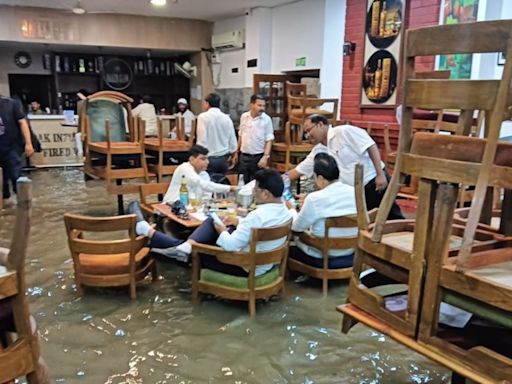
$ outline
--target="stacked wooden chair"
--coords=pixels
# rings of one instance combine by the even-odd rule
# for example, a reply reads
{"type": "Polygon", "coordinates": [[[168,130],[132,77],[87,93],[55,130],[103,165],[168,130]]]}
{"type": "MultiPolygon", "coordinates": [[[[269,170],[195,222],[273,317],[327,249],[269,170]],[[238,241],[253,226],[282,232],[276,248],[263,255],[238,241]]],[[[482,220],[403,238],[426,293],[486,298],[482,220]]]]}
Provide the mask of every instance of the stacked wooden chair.
{"type": "Polygon", "coordinates": [[[113,91],[101,91],[90,95],[79,107],[79,127],[84,145],[84,153],[85,157],[84,172],[88,177],[106,180],[108,193],[119,195],[120,212],[122,212],[122,194],[138,193],[138,185],[132,184],[122,185],[123,179],[143,178],[145,182],[149,183],[149,177],[144,148],[145,125],[141,119],[132,115],[131,110],[132,99],[121,93],[113,91]]]}
{"type": "Polygon", "coordinates": [[[31,182],[25,178],[19,178],[17,185],[17,194],[18,202],[16,212],[16,218],[12,240],[7,262],[7,272],[0,272],[0,302],[9,303],[13,313],[0,313],[0,319],[3,323],[7,320],[1,316],[13,316],[17,338],[2,348],[1,341],[4,337],[0,337],[0,382],[5,383],[25,375],[28,383],[43,383],[44,373],[39,363],[39,349],[37,332],[33,329],[26,295],[25,270],[25,263],[30,227],[32,191],[31,182]]]}
{"type": "Polygon", "coordinates": [[[156,174],[159,183],[163,181],[163,176],[172,175],[180,162],[186,161],[187,155],[195,140],[196,124],[196,120],[192,120],[192,127],[191,134],[186,140],[184,132],[184,117],[179,117],[176,125],[177,133],[177,139],[172,139],[164,137],[161,120],[158,120],[158,138],[148,138],[144,140],[144,145],[146,153],[151,156],[153,160],[148,165],[150,172],[156,174]],[[174,164],[171,158],[173,156],[178,158],[174,164]]]}
{"type": "MultiPolygon", "coordinates": [[[[498,351],[478,342],[466,348],[440,336],[438,318],[441,301],[453,304],[499,326],[512,330],[512,245],[509,239],[481,229],[480,220],[491,216],[492,186],[512,190],[512,145],[498,142],[500,128],[506,106],[512,78],[512,61],[507,61],[500,80],[426,80],[413,78],[415,57],[441,54],[503,52],[509,56],[512,52],[512,20],[497,21],[424,28],[408,31],[405,51],[404,92],[404,107],[397,161],[394,174],[380,207],[375,224],[360,234],[359,247],[361,257],[358,262],[371,266],[395,281],[407,284],[407,308],[401,313],[394,313],[385,308],[385,299],[361,285],[355,266],[349,290],[349,302],[386,324],[396,331],[413,339],[432,354],[442,355],[447,366],[453,367],[470,377],[490,382],[507,382],[512,376],[512,360],[498,351]],[[470,127],[474,110],[485,111],[485,139],[460,135],[453,136],[422,132],[413,133],[412,119],[414,108],[433,109],[460,109],[459,127],[470,127]],[[418,209],[415,223],[385,220],[407,174],[418,178],[418,209]],[[460,185],[475,185],[475,190],[465,226],[454,225],[452,221],[460,185]],[[390,244],[389,237],[408,229],[412,234],[412,242],[405,253],[400,246],[390,244]]],[[[510,194],[506,192],[499,221],[506,223],[511,222],[510,194]]],[[[346,332],[351,324],[344,322],[346,332]]]]}

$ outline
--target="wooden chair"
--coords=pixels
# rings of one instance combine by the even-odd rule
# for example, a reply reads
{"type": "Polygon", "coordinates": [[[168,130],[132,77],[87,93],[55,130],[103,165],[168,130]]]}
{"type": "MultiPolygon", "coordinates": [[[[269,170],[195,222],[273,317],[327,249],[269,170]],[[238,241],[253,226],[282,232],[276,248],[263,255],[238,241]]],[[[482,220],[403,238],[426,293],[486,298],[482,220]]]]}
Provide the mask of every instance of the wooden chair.
{"type": "Polygon", "coordinates": [[[328,290],[328,280],[340,280],[350,278],[352,271],[352,267],[333,269],[328,269],[329,255],[329,250],[334,249],[343,249],[356,248],[357,244],[357,234],[352,237],[346,237],[342,238],[329,236],[329,230],[336,228],[352,228],[357,227],[357,215],[333,217],[325,218],[325,228],[324,237],[318,237],[306,232],[299,233],[299,238],[301,242],[322,251],[323,261],[323,268],[318,268],[290,258],[288,260],[288,268],[290,269],[322,280],[322,291],[325,296],[328,290]]]}
{"type": "Polygon", "coordinates": [[[163,176],[172,175],[179,164],[169,164],[167,160],[172,154],[179,153],[185,157],[195,141],[196,124],[196,120],[193,120],[192,125],[191,134],[188,140],[184,140],[185,135],[184,132],[184,118],[182,117],[177,120],[177,131],[178,139],[164,138],[161,120],[158,120],[158,138],[148,138],[144,140],[144,144],[146,153],[156,158],[156,163],[150,163],[148,166],[150,171],[156,174],[158,182],[163,182],[163,176]]]}
{"type": "Polygon", "coordinates": [[[154,211],[153,205],[161,202],[163,198],[169,187],[169,183],[151,183],[149,184],[142,184],[139,186],[140,204],[142,211],[149,216],[153,215],[154,211]],[[154,198],[150,201],[148,196],[153,196],[156,195],[156,199],[154,198]]]}
{"type": "Polygon", "coordinates": [[[149,176],[144,149],[144,122],[139,118],[132,116],[130,104],[134,101],[124,94],[113,91],[101,91],[87,97],[80,107],[79,114],[79,127],[84,143],[85,162],[84,167],[84,173],[93,178],[106,180],[108,193],[119,195],[120,211],[122,213],[122,195],[128,193],[138,193],[138,186],[134,184],[122,185],[122,180],[132,178],[144,178],[145,182],[149,183],[149,176]]]}
{"type": "Polygon", "coordinates": [[[291,133],[290,122],[285,123],[285,142],[274,142],[272,146],[271,159],[272,167],[281,172],[286,172],[294,167],[298,164],[311,152],[313,145],[308,143],[293,144],[291,138],[291,133]]]}
{"type": "Polygon", "coordinates": [[[25,375],[28,383],[40,383],[41,375],[41,368],[39,364],[39,349],[37,333],[32,329],[27,298],[25,294],[26,290],[25,275],[25,263],[30,227],[32,188],[31,182],[25,178],[19,178],[17,184],[17,196],[18,202],[16,212],[16,216],[11,246],[8,256],[6,273],[0,273],[0,300],[10,300],[17,334],[16,340],[4,349],[0,348],[0,382],[5,383],[25,375]]]}
{"type": "MultiPolygon", "coordinates": [[[[265,298],[284,292],[284,281],[288,252],[289,240],[291,233],[291,220],[284,225],[267,228],[253,228],[251,234],[250,250],[246,252],[227,252],[221,248],[216,246],[194,243],[192,247],[192,299],[197,302],[200,293],[207,293],[229,299],[236,300],[248,301],[248,309],[251,317],[255,315],[256,309],[256,299],[265,298]],[[216,257],[220,262],[245,268],[250,275],[246,278],[240,278],[239,286],[225,285],[213,279],[208,279],[207,275],[210,270],[201,268],[201,257],[216,257]],[[261,252],[256,251],[257,243],[261,241],[269,241],[283,238],[283,245],[271,251],[261,252]],[[255,277],[256,266],[275,263],[278,267],[260,276],[255,277]]],[[[216,273],[229,278],[231,275],[216,273]]]]}
{"type": "Polygon", "coordinates": [[[156,262],[149,255],[149,248],[144,246],[146,240],[144,236],[137,236],[135,233],[136,215],[130,215],[107,217],[92,217],[66,213],[64,219],[68,236],[68,242],[73,261],[75,276],[75,280],[79,296],[83,293],[82,286],[96,286],[100,287],[129,286],[130,298],[136,299],[136,283],[144,278],[151,271],[153,280],[157,278],[156,262]],[[101,233],[115,232],[116,231],[127,231],[129,236],[122,239],[104,240],[85,239],[83,234],[92,232],[101,233]]]}
{"type": "Polygon", "coordinates": [[[0,168],[0,210],[4,209],[3,208],[3,170],[4,169],[0,168]]]}

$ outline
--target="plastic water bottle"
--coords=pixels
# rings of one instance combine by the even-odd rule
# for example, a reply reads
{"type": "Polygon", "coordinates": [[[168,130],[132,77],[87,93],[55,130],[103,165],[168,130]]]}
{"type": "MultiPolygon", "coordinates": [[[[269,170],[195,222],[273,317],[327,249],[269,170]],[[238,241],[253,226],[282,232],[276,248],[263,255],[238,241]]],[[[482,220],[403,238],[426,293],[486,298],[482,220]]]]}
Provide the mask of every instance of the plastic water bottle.
{"type": "Polygon", "coordinates": [[[240,189],[245,185],[244,178],[243,174],[239,174],[238,181],[237,189],[240,189]]]}
{"type": "Polygon", "coordinates": [[[295,209],[298,205],[292,193],[291,188],[291,182],[288,176],[288,172],[283,175],[284,188],[283,193],[283,200],[290,203],[291,207],[295,209]]]}

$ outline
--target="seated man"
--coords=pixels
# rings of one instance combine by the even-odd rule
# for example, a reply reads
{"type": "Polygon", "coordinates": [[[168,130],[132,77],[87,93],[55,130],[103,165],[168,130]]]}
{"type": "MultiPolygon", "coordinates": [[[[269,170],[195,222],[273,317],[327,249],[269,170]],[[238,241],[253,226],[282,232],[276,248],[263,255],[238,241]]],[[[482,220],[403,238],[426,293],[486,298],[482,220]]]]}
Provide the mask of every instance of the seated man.
{"type": "Polygon", "coordinates": [[[185,176],[190,197],[191,195],[200,201],[204,193],[227,193],[236,190],[236,186],[215,183],[210,181],[210,177],[206,170],[209,164],[208,155],[208,151],[204,146],[196,145],[189,150],[189,161],[181,164],[176,169],[173,175],[167,191],[162,202],[171,203],[179,199],[179,192],[183,176],[185,176]]]}
{"type": "MultiPolygon", "coordinates": [[[[292,230],[296,232],[302,232],[306,231],[317,237],[324,237],[325,225],[325,219],[329,217],[335,217],[353,215],[357,213],[354,188],[339,181],[339,171],[335,158],[326,153],[318,153],[314,158],[314,166],[313,173],[316,186],[318,190],[309,194],[305,198],[303,206],[298,214],[295,210],[290,210],[294,216],[292,230]]],[[[321,250],[309,246],[296,239],[296,246],[290,247],[289,257],[318,268],[323,268],[323,256],[321,250]]],[[[331,249],[329,253],[329,267],[333,269],[351,267],[354,255],[354,249],[331,249]]],[[[329,237],[352,237],[357,234],[357,227],[352,228],[340,228],[330,229],[329,237]]]]}
{"type": "MultiPolygon", "coordinates": [[[[244,218],[235,218],[227,217],[224,221],[225,225],[216,224],[210,217],[204,221],[190,236],[186,241],[177,239],[153,229],[148,222],[143,219],[142,214],[135,204],[131,204],[128,210],[139,217],[135,232],[139,235],[143,235],[149,237],[149,246],[153,251],[183,261],[187,261],[191,254],[193,241],[204,244],[216,245],[229,252],[234,251],[248,252],[251,239],[251,229],[256,228],[265,228],[284,224],[291,219],[291,215],[281,199],[284,187],[280,174],[274,170],[266,169],[258,171],[255,175],[256,185],[254,189],[254,199],[258,207],[244,218]]],[[[225,264],[220,262],[214,257],[203,258],[203,267],[237,276],[248,276],[248,272],[244,269],[239,267],[225,264]]],[[[285,239],[259,242],[256,251],[261,252],[271,250],[282,245],[285,239]]],[[[256,267],[256,276],[263,274],[271,269],[273,265],[262,265],[256,267]]]]}

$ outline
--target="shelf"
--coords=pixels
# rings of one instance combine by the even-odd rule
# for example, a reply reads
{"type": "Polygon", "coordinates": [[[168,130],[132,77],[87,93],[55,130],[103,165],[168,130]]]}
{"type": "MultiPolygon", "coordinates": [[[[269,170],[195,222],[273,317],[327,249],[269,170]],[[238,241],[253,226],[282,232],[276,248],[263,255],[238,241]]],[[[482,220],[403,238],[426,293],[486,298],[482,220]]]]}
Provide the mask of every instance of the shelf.
{"type": "Polygon", "coordinates": [[[65,75],[68,76],[99,76],[102,74],[95,72],[62,72],[64,71],[57,72],[56,70],[55,74],[59,76],[65,75]]]}

